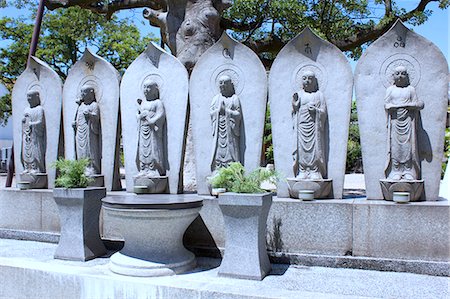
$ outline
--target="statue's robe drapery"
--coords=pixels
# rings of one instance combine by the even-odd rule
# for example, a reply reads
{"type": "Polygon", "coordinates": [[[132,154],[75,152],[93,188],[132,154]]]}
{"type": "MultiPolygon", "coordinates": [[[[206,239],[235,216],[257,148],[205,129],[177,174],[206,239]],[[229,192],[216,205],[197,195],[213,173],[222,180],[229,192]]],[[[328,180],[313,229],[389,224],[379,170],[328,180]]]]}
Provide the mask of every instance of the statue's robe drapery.
{"type": "Polygon", "coordinates": [[[297,177],[300,172],[308,172],[312,173],[317,172],[323,179],[326,175],[326,166],[324,154],[324,125],[326,117],[326,103],[321,91],[309,93],[302,90],[294,94],[293,115],[293,123],[296,140],[296,147],[293,153],[294,165],[294,173],[297,177]],[[309,102],[314,105],[314,110],[310,111],[308,107],[309,102]]]}
{"type": "Polygon", "coordinates": [[[414,87],[408,86],[403,88],[395,86],[391,86],[386,90],[385,105],[387,116],[387,131],[388,135],[387,142],[387,155],[385,169],[386,177],[393,179],[395,174],[403,175],[408,172],[414,179],[418,179],[420,175],[420,165],[417,136],[417,123],[419,115],[419,109],[423,108],[423,102],[418,99],[414,87]],[[396,108],[390,108],[393,104],[396,108]]]}
{"type": "Polygon", "coordinates": [[[213,145],[213,149],[211,161],[211,170],[213,171],[220,167],[226,167],[231,162],[240,162],[240,143],[241,117],[241,108],[239,98],[236,94],[228,98],[218,93],[213,99],[210,108],[210,114],[212,125],[213,145]],[[220,112],[222,103],[225,103],[225,108],[223,113],[220,112]]]}
{"type": "Polygon", "coordinates": [[[44,108],[40,105],[33,108],[27,107],[24,112],[25,118],[29,119],[22,124],[22,140],[21,159],[24,170],[24,172],[31,172],[46,173],[45,163],[46,143],[46,126],[44,108]]]}
{"type": "Polygon", "coordinates": [[[76,114],[76,130],[75,134],[76,154],[76,159],[82,159],[86,158],[90,159],[90,168],[92,168],[95,174],[101,174],[101,154],[102,150],[101,145],[101,133],[100,110],[97,102],[95,101],[89,104],[81,103],[76,114]]]}
{"type": "Polygon", "coordinates": [[[136,160],[136,164],[139,171],[144,172],[153,172],[157,171],[160,176],[164,176],[166,174],[166,170],[165,145],[165,136],[166,118],[164,106],[162,101],[158,99],[150,101],[145,100],[141,103],[137,117],[138,117],[138,142],[136,160]],[[140,115],[147,112],[147,116],[141,118],[140,115]]]}

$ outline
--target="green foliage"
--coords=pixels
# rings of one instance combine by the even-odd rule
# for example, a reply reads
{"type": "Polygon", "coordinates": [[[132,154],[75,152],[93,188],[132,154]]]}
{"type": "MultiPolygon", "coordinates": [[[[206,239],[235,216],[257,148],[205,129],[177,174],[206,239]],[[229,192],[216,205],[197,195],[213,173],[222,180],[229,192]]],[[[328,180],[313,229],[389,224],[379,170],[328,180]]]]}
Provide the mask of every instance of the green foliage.
{"type": "Polygon", "coordinates": [[[446,169],[447,165],[448,167],[448,162],[450,158],[450,128],[448,127],[447,126],[445,133],[444,153],[444,157],[446,162],[442,163],[442,171],[441,176],[443,177],[445,173],[446,169]]]}
{"type": "MultiPolygon", "coordinates": [[[[89,47],[114,65],[117,70],[122,73],[139,54],[144,51],[150,41],[156,39],[151,36],[142,37],[137,27],[128,18],[120,19],[115,16],[108,20],[103,16],[78,7],[72,7],[65,9],[57,9],[53,11],[45,11],[36,56],[47,63],[65,80],[69,68],[80,58],[86,47],[89,47]]],[[[16,79],[25,69],[34,24],[36,1],[19,1],[8,1],[8,5],[28,9],[29,13],[26,17],[12,17],[4,16],[0,17],[0,39],[6,40],[7,47],[0,48],[0,72],[2,83],[6,84],[7,88],[11,91],[16,79]]],[[[10,115],[10,98],[0,99],[0,121],[10,115]]]]}
{"type": "Polygon", "coordinates": [[[57,170],[60,174],[55,182],[55,187],[72,188],[84,188],[88,186],[88,185],[93,179],[85,175],[86,168],[89,164],[89,159],[71,160],[67,160],[60,157],[53,165],[57,170]]]}
{"type": "Polygon", "coordinates": [[[271,108],[267,107],[265,118],[264,137],[263,141],[265,160],[266,158],[266,164],[274,164],[273,144],[272,141],[272,128],[270,116],[270,109],[271,108]]]}
{"type": "MultiPolygon", "coordinates": [[[[427,21],[432,12],[429,8],[423,11],[417,10],[408,11],[401,7],[407,1],[390,1],[393,9],[385,15],[385,7],[383,1],[351,0],[318,1],[304,0],[235,0],[233,6],[227,10],[224,17],[238,25],[233,28],[236,32],[233,36],[242,41],[252,41],[263,44],[270,38],[274,37],[285,44],[308,26],[323,38],[329,41],[344,41],[360,35],[365,29],[370,32],[374,29],[390,22],[397,17],[405,17],[410,24],[419,25],[427,21]]],[[[272,48],[263,46],[261,57],[271,60],[279,50],[278,46],[272,48]]],[[[366,44],[352,48],[346,53],[351,57],[358,58],[366,44]]],[[[450,0],[441,0],[438,7],[445,10],[450,4],[450,0]]],[[[416,4],[420,1],[410,1],[416,4]]]]}
{"type": "Polygon", "coordinates": [[[278,176],[275,171],[264,168],[260,168],[247,175],[245,174],[245,170],[242,164],[238,162],[232,162],[228,167],[220,168],[214,176],[209,180],[213,188],[225,188],[228,192],[245,193],[261,193],[266,192],[259,187],[263,181],[268,181],[274,183],[278,180],[278,176]]]}
{"type": "Polygon", "coordinates": [[[346,172],[362,172],[362,158],[360,140],[360,136],[358,122],[356,106],[356,102],[353,100],[351,108],[351,113],[349,129],[349,137],[347,147],[346,172]]]}

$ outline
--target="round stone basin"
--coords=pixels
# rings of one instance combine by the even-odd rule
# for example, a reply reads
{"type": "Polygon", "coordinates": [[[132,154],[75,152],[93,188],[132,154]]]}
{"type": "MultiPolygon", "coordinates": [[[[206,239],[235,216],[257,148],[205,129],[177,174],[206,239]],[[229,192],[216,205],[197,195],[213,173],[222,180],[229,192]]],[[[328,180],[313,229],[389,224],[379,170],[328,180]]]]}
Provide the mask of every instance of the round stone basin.
{"type": "Polygon", "coordinates": [[[104,212],[113,217],[119,231],[124,239],[125,244],[122,250],[112,255],[110,259],[110,268],[113,272],[124,275],[145,277],[174,275],[188,271],[195,267],[196,263],[194,254],[187,250],[183,244],[183,236],[187,228],[198,215],[202,205],[202,199],[195,195],[179,195],[159,194],[145,195],[127,194],[116,196],[109,196],[103,199],[104,212]]]}

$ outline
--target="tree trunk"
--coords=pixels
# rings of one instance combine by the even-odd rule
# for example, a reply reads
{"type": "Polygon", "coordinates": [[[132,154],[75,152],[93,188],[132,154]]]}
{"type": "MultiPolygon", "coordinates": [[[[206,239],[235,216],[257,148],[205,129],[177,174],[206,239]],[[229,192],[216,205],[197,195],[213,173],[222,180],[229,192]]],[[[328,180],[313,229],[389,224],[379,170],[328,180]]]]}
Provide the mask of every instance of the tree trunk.
{"type": "Polygon", "coordinates": [[[223,31],[220,26],[221,12],[233,3],[227,0],[168,0],[167,11],[155,10],[148,8],[144,10],[144,17],[149,20],[151,25],[160,27],[163,42],[168,45],[172,53],[191,71],[197,61],[202,54],[219,39],[223,31]]]}

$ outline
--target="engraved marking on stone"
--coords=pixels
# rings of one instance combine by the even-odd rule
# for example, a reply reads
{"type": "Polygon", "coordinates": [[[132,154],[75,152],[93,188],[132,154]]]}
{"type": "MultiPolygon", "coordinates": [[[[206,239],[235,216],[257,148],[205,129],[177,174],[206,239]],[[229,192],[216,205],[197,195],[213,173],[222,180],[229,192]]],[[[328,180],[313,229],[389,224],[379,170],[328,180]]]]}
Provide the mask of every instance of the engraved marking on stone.
{"type": "Polygon", "coordinates": [[[394,47],[396,48],[400,47],[405,48],[406,44],[405,46],[405,42],[404,42],[402,37],[398,36],[395,43],[394,42],[394,47]]]}
{"type": "Polygon", "coordinates": [[[157,66],[159,58],[159,55],[155,53],[147,53],[147,57],[151,62],[154,66],[157,66]]]}
{"type": "Polygon", "coordinates": [[[304,52],[309,55],[313,54],[312,53],[312,48],[311,48],[309,43],[306,43],[305,46],[304,52]]]}
{"type": "Polygon", "coordinates": [[[40,74],[39,69],[40,68],[35,67],[31,70],[33,70],[33,72],[39,81],[40,74]]]}
{"type": "Polygon", "coordinates": [[[95,66],[95,61],[86,61],[85,64],[87,68],[91,71],[93,71],[95,66]]]}
{"type": "Polygon", "coordinates": [[[412,86],[416,87],[420,81],[421,75],[421,69],[420,64],[413,56],[406,54],[402,54],[398,53],[400,54],[395,54],[387,58],[382,64],[379,71],[380,79],[386,88],[393,85],[393,79],[392,74],[394,73],[394,69],[399,66],[404,66],[407,70],[409,76],[410,82],[412,86]]]}
{"type": "Polygon", "coordinates": [[[103,99],[103,94],[104,90],[103,89],[103,85],[101,84],[101,80],[96,76],[92,75],[88,75],[82,79],[77,88],[77,93],[76,98],[80,98],[81,94],[81,88],[88,83],[95,86],[95,94],[97,103],[101,103],[103,99]]]}
{"type": "Polygon", "coordinates": [[[313,63],[315,64],[301,64],[296,68],[292,74],[291,83],[291,88],[293,93],[297,91],[298,91],[299,86],[302,86],[302,74],[307,71],[312,71],[315,75],[317,79],[319,85],[319,89],[323,91],[324,90],[325,90],[327,85],[327,81],[326,72],[324,67],[318,63],[313,63]]]}
{"type": "Polygon", "coordinates": [[[226,58],[231,58],[231,54],[228,48],[224,48],[222,52],[223,56],[226,58]]]}
{"type": "Polygon", "coordinates": [[[210,79],[210,85],[212,89],[213,94],[217,94],[220,93],[219,82],[219,78],[224,75],[228,75],[232,80],[235,90],[236,94],[239,95],[241,94],[243,90],[245,85],[243,72],[240,68],[233,64],[224,64],[216,68],[212,75],[210,79]]]}

